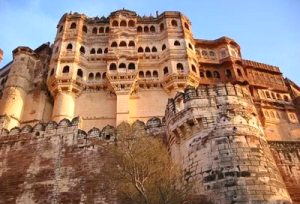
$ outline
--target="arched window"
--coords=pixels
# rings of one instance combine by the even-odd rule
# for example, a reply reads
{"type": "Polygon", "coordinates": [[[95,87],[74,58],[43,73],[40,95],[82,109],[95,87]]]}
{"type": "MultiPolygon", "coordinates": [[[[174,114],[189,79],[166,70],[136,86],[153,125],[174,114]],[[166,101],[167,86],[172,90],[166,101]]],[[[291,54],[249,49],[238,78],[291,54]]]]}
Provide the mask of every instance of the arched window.
{"type": "Polygon", "coordinates": [[[106,73],[105,71],[102,75],[102,79],[106,79],[106,73]]]}
{"type": "Polygon", "coordinates": [[[166,49],[166,45],[164,43],[162,46],[162,50],[165,50],[166,49]]]}
{"type": "Polygon", "coordinates": [[[142,32],[142,30],[143,30],[141,26],[138,26],[137,28],[137,32],[142,32]]]}
{"type": "Polygon", "coordinates": [[[96,52],[94,48],[93,47],[90,51],[90,54],[95,54],[96,52]]]}
{"type": "Polygon", "coordinates": [[[266,97],[269,98],[271,98],[270,93],[268,92],[264,92],[266,93],[266,97]]]}
{"type": "Polygon", "coordinates": [[[276,95],[278,100],[282,100],[282,99],[281,95],[277,93],[276,95]]]}
{"type": "Polygon", "coordinates": [[[232,76],[232,74],[230,70],[228,68],[225,72],[225,74],[227,78],[231,78],[232,76]]]}
{"type": "Polygon", "coordinates": [[[135,22],[133,20],[129,20],[128,25],[130,27],[134,27],[135,26],[135,22]]]}
{"type": "Polygon", "coordinates": [[[111,44],[111,47],[117,47],[117,45],[118,47],[117,42],[113,41],[111,44]]]}
{"type": "Polygon", "coordinates": [[[115,19],[112,23],[113,28],[114,27],[118,27],[118,21],[116,20],[115,19]]]}
{"type": "Polygon", "coordinates": [[[129,41],[128,47],[129,46],[130,47],[134,47],[135,45],[134,41],[129,41]]]}
{"type": "Polygon", "coordinates": [[[167,75],[169,72],[168,67],[164,67],[163,71],[164,75],[167,75]]]}
{"type": "Polygon", "coordinates": [[[209,51],[209,55],[212,57],[216,56],[215,55],[215,52],[213,51],[209,51]]]}
{"type": "Polygon", "coordinates": [[[271,95],[273,99],[276,99],[276,97],[274,93],[272,91],[271,95]]]}
{"type": "Polygon", "coordinates": [[[192,71],[195,72],[196,72],[196,68],[193,64],[191,67],[192,67],[192,71]]]}
{"type": "Polygon", "coordinates": [[[207,56],[208,55],[207,51],[203,50],[202,50],[201,54],[202,52],[202,56],[207,56]]]}
{"type": "Polygon", "coordinates": [[[151,72],[149,71],[146,72],[146,77],[149,77],[147,78],[151,77],[151,72]]]}
{"type": "Polygon", "coordinates": [[[152,52],[157,52],[157,48],[156,47],[152,47],[152,52]]]}
{"type": "Polygon", "coordinates": [[[77,76],[82,78],[83,76],[83,71],[80,69],[78,69],[77,72],[77,76]]]}
{"type": "Polygon", "coordinates": [[[240,69],[237,69],[238,76],[242,77],[243,75],[240,69]]]}
{"type": "Polygon", "coordinates": [[[83,25],[82,30],[83,32],[87,33],[87,26],[83,25]]]}
{"type": "Polygon", "coordinates": [[[69,73],[70,69],[70,67],[68,66],[64,66],[63,69],[63,71],[61,72],[65,73],[69,73]]]}
{"type": "Polygon", "coordinates": [[[188,44],[189,48],[192,50],[193,50],[193,46],[189,43],[188,44]]]}
{"type": "Polygon", "coordinates": [[[117,68],[116,64],[115,63],[111,63],[109,69],[110,70],[116,70],[117,68]]]}
{"type": "Polygon", "coordinates": [[[126,69],[126,64],[125,63],[121,63],[120,65],[119,63],[119,69],[126,69]]]}
{"type": "Polygon", "coordinates": [[[141,71],[139,73],[139,78],[144,78],[144,73],[145,72],[141,71]]]}
{"type": "Polygon", "coordinates": [[[122,27],[126,27],[127,26],[127,22],[124,20],[123,19],[120,23],[121,28],[122,27]]]}
{"type": "Polygon", "coordinates": [[[72,44],[70,42],[67,46],[67,50],[70,51],[72,50],[72,44]]]}
{"type": "Polygon", "coordinates": [[[189,30],[190,29],[188,24],[185,22],[184,25],[187,30],[189,30]]]}
{"type": "Polygon", "coordinates": [[[288,96],[284,95],[284,99],[287,103],[289,100],[288,96]]]}
{"type": "Polygon", "coordinates": [[[144,32],[149,32],[149,27],[147,26],[144,27],[144,32]]]}
{"type": "Polygon", "coordinates": [[[214,78],[220,78],[220,75],[218,71],[215,71],[213,72],[214,78]]]}
{"type": "Polygon", "coordinates": [[[212,73],[210,71],[206,71],[206,77],[208,78],[212,78],[212,73]]]}
{"type": "Polygon", "coordinates": [[[171,23],[173,27],[177,27],[178,25],[177,21],[176,20],[172,20],[171,23]]]}
{"type": "Polygon", "coordinates": [[[76,29],[76,23],[73,22],[70,27],[70,29],[76,29]]]}
{"type": "Polygon", "coordinates": [[[94,74],[93,73],[89,73],[88,79],[91,80],[95,79],[94,78],[94,74]]]}
{"type": "Polygon", "coordinates": [[[157,78],[158,76],[158,72],[157,71],[153,71],[153,77],[157,78]]]}
{"type": "Polygon", "coordinates": [[[97,34],[97,30],[98,30],[95,26],[92,31],[93,34],[97,34]]]}
{"type": "Polygon", "coordinates": [[[130,70],[135,70],[135,64],[133,63],[129,63],[128,68],[130,70]]]}
{"type": "Polygon", "coordinates": [[[104,51],[105,54],[108,53],[108,48],[105,48],[104,51]]]}
{"type": "Polygon", "coordinates": [[[121,47],[126,47],[127,45],[125,41],[121,41],[119,45],[121,47]]]}
{"type": "Polygon", "coordinates": [[[97,72],[95,76],[96,81],[97,80],[101,79],[101,73],[97,72]]]}
{"type": "MultiPolygon", "coordinates": [[[[51,77],[54,73],[54,69],[51,69],[50,74],[51,77]]],[[[4,84],[2,83],[4,80],[0,83],[4,84]]]]}
{"type": "Polygon", "coordinates": [[[109,33],[109,27],[106,27],[105,32],[105,33],[109,33]]]}
{"type": "Polygon", "coordinates": [[[63,26],[60,26],[59,31],[59,33],[62,32],[63,28],[63,26]]]}
{"type": "Polygon", "coordinates": [[[138,50],[139,54],[140,53],[144,52],[143,48],[141,47],[139,47],[138,50]]]}
{"type": "Polygon", "coordinates": [[[270,116],[273,118],[275,118],[275,116],[273,112],[274,111],[270,111],[270,116]]]}
{"type": "Polygon", "coordinates": [[[83,54],[85,54],[85,49],[82,45],[80,48],[80,52],[83,54]]]}
{"type": "Polygon", "coordinates": [[[180,46],[180,42],[176,40],[175,42],[174,40],[174,46],[180,46]]]}
{"type": "Polygon", "coordinates": [[[152,25],[150,28],[150,30],[151,32],[155,32],[155,27],[152,25]]]}
{"type": "Polygon", "coordinates": [[[202,71],[200,71],[200,77],[205,77],[204,72],[202,71]]]}
{"type": "Polygon", "coordinates": [[[99,29],[99,33],[104,33],[104,27],[100,27],[99,29]]]}
{"type": "Polygon", "coordinates": [[[146,47],[145,50],[145,52],[150,52],[150,48],[148,47],[146,47]]]}
{"type": "Polygon", "coordinates": [[[97,49],[97,54],[102,54],[102,49],[100,48],[97,49]]]}
{"type": "Polygon", "coordinates": [[[184,68],[182,64],[181,63],[177,63],[177,71],[179,72],[183,72],[184,70],[184,68]]]}
{"type": "Polygon", "coordinates": [[[164,29],[164,24],[162,22],[160,25],[160,31],[162,32],[164,29]]]}

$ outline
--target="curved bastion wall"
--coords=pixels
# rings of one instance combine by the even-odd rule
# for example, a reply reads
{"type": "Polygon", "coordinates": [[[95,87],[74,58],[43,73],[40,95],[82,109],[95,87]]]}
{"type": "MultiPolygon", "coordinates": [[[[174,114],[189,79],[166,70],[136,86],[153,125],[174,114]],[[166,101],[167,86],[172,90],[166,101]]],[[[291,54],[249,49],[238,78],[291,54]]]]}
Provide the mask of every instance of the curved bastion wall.
{"type": "Polygon", "coordinates": [[[216,203],[291,203],[290,197],[281,176],[264,135],[264,132],[260,122],[257,118],[257,114],[248,90],[247,86],[227,84],[219,84],[215,86],[200,86],[196,89],[190,86],[182,93],[177,94],[175,98],[169,100],[166,112],[166,127],[168,144],[172,157],[184,169],[186,181],[194,180],[196,183],[195,191],[209,196],[216,203]]]}

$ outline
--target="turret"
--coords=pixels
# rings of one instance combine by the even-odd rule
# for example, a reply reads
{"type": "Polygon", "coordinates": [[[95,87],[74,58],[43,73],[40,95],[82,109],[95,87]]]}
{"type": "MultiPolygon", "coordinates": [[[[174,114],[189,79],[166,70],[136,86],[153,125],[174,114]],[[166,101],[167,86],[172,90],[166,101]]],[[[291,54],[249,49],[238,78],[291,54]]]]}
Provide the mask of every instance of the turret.
{"type": "Polygon", "coordinates": [[[249,92],[246,86],[227,84],[219,84],[212,86],[200,86],[196,89],[192,87],[186,88],[184,92],[177,94],[175,98],[169,100],[165,114],[169,149],[172,157],[183,169],[186,181],[195,180],[195,192],[200,195],[203,194],[208,195],[210,199],[216,203],[222,203],[226,204],[233,203],[291,203],[291,200],[269,148],[264,133],[263,129],[259,120],[249,92]]]}
{"type": "Polygon", "coordinates": [[[7,115],[7,120],[5,123],[4,128],[9,129],[16,126],[19,126],[22,115],[25,102],[26,94],[30,87],[32,78],[31,79],[31,74],[35,65],[35,60],[37,59],[37,55],[28,47],[17,47],[13,52],[13,60],[5,87],[3,93],[3,102],[0,108],[0,115],[7,115]]]}
{"type": "Polygon", "coordinates": [[[0,48],[0,64],[3,58],[3,52],[0,48]]]}

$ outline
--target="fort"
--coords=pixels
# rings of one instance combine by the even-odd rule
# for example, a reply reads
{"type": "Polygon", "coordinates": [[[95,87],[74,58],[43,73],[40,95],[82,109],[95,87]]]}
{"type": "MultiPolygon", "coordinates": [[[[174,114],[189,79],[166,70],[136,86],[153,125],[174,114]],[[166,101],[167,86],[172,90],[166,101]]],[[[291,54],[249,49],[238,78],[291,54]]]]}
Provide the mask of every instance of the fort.
{"type": "MultiPolygon", "coordinates": [[[[224,37],[214,40],[194,39],[190,20],[180,12],[167,11],[155,16],[140,16],[134,12],[124,9],[112,12],[108,17],[91,17],[77,13],[65,13],[58,22],[56,36],[52,44],[46,43],[33,50],[28,47],[17,47],[12,53],[14,59],[0,70],[0,203],[116,203],[113,190],[106,190],[101,181],[101,170],[106,156],[98,142],[110,143],[114,140],[118,126],[126,122],[139,129],[164,138],[172,159],[181,166],[186,180],[194,178],[197,183],[194,193],[208,196],[215,204],[232,203],[287,203],[300,203],[300,87],[291,80],[284,78],[278,67],[242,58],[240,47],[232,38],[224,37]]],[[[0,49],[0,61],[3,54],[0,49]]]]}

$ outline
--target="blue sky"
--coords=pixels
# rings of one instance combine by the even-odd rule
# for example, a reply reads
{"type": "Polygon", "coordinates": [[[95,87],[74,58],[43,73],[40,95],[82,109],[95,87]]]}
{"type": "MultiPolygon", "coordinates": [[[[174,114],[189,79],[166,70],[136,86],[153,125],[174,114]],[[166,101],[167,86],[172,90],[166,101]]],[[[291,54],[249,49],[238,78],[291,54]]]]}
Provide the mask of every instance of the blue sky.
{"type": "Polygon", "coordinates": [[[202,0],[125,0],[11,0],[0,0],[0,47],[4,52],[4,58],[0,65],[2,67],[12,59],[11,52],[17,46],[23,45],[35,48],[41,44],[48,41],[53,42],[56,31],[56,25],[61,17],[65,12],[74,11],[84,13],[90,17],[97,16],[107,16],[112,11],[124,8],[136,11],[140,15],[155,15],[156,11],[162,12],[166,10],[177,10],[182,12],[189,17],[192,23],[192,28],[195,38],[208,39],[215,39],[223,36],[227,36],[236,40],[241,46],[243,58],[254,60],[268,64],[279,66],[286,77],[291,79],[300,85],[300,0],[202,0]]]}

